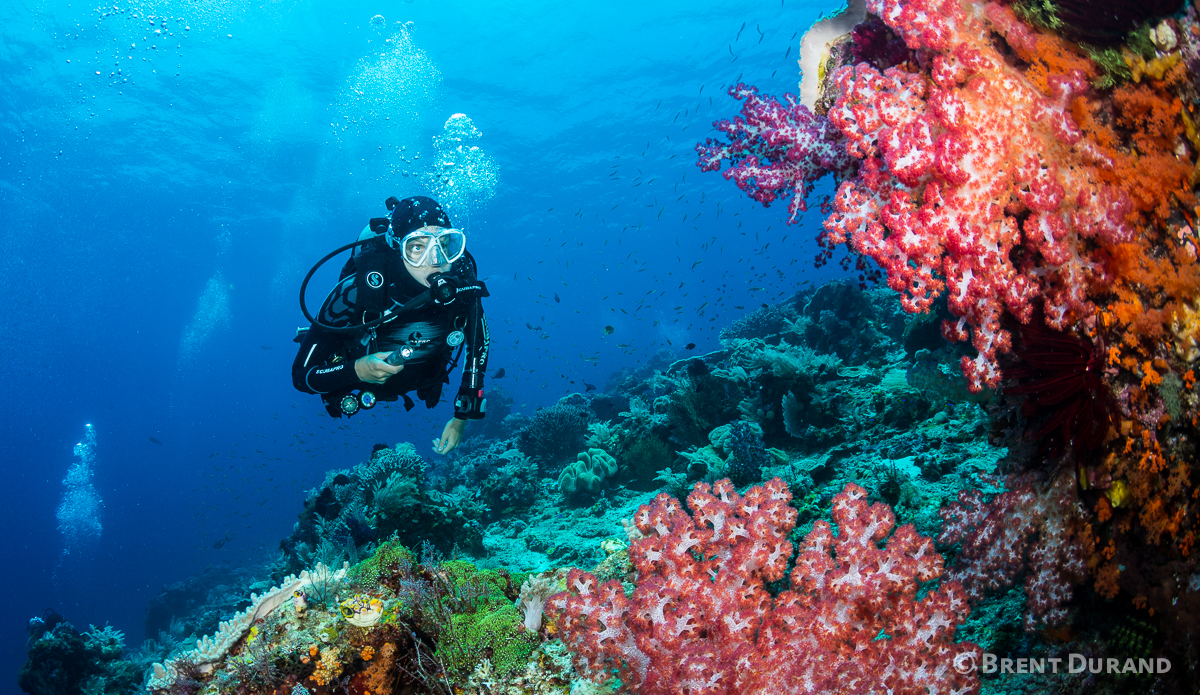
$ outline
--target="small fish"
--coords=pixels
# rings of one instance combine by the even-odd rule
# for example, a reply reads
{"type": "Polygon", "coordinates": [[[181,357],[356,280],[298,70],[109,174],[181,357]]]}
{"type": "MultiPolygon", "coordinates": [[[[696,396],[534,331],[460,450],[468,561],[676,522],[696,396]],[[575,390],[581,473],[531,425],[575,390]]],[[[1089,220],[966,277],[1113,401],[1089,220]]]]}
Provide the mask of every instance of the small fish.
{"type": "Polygon", "coordinates": [[[212,547],[214,550],[219,549],[227,543],[233,539],[227,535],[225,537],[213,543],[212,547]]]}
{"type": "Polygon", "coordinates": [[[610,335],[614,333],[615,329],[614,327],[610,325],[606,325],[604,328],[604,332],[606,335],[610,335]]]}
{"type": "Polygon", "coordinates": [[[265,350],[271,350],[273,346],[265,345],[260,345],[260,349],[265,350]]]}
{"type": "Polygon", "coordinates": [[[584,381],[585,389],[585,393],[591,391],[596,390],[596,386],[588,383],[584,381]]]}
{"type": "Polygon", "coordinates": [[[499,379],[504,377],[506,373],[504,368],[499,368],[494,374],[492,378],[495,379],[499,379]]]}
{"type": "Polygon", "coordinates": [[[561,303],[561,300],[558,294],[556,293],[555,292],[553,296],[556,303],[561,303]]]}
{"type": "Polygon", "coordinates": [[[162,442],[156,438],[150,435],[149,440],[149,441],[157,445],[162,446],[162,442]]]}
{"type": "Polygon", "coordinates": [[[688,343],[685,347],[685,349],[690,350],[692,350],[696,348],[696,344],[694,343],[688,343]]]}

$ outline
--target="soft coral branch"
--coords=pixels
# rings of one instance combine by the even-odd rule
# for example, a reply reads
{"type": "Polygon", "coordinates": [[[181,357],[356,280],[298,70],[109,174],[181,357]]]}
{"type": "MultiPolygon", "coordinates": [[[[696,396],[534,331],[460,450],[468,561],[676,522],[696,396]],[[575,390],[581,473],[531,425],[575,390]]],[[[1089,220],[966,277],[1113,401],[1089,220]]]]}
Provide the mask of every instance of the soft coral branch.
{"type": "Polygon", "coordinates": [[[745,102],[740,115],[732,121],[722,120],[713,125],[728,137],[728,143],[710,139],[696,147],[702,171],[718,171],[726,159],[731,165],[722,175],[766,207],[778,199],[791,198],[788,205],[789,223],[794,222],[798,214],[807,209],[805,199],[818,179],[831,172],[843,173],[852,165],[840,135],[825,118],[812,113],[807,106],[798,103],[793,95],[785,94],[783,104],[771,95],[760,96],[757,88],[739,83],[728,90],[730,95],[745,102]]]}

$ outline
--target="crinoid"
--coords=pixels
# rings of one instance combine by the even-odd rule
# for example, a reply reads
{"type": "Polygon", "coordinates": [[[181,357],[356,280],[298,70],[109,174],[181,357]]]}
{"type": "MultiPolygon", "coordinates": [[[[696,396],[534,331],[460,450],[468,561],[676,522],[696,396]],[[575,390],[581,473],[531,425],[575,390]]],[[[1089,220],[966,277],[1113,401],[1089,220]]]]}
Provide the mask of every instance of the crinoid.
{"type": "Polygon", "coordinates": [[[1051,455],[1058,456],[1068,447],[1077,455],[1094,450],[1102,443],[1112,421],[1113,404],[1111,395],[1103,379],[1103,351],[1087,340],[1048,328],[1038,315],[1014,332],[1017,337],[1013,351],[1020,363],[1005,369],[1005,377],[1018,382],[1005,390],[1005,394],[1025,396],[1022,413],[1036,429],[1029,436],[1041,442],[1044,450],[1051,455]]]}
{"type": "Polygon", "coordinates": [[[1099,45],[1112,45],[1120,43],[1126,34],[1141,24],[1155,18],[1173,15],[1183,7],[1183,0],[1054,0],[1055,16],[1063,22],[1062,31],[1074,39],[1099,45]]]}

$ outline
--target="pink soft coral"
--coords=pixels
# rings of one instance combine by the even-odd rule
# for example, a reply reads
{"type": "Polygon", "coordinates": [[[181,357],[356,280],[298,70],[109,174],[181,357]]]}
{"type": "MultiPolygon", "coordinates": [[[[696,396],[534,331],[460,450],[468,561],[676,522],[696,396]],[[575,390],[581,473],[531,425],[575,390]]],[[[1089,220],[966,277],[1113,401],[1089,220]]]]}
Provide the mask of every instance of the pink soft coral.
{"type": "Polygon", "coordinates": [[[798,103],[793,95],[785,93],[783,104],[771,95],[760,96],[757,88],[739,83],[729,89],[729,95],[744,102],[741,115],[732,121],[722,120],[713,125],[730,139],[728,143],[710,139],[696,147],[702,171],[717,171],[727,159],[731,165],[722,175],[766,207],[777,199],[791,197],[788,207],[790,222],[807,209],[805,199],[818,179],[829,173],[842,173],[849,170],[853,162],[847,154],[843,140],[827,119],[814,115],[807,106],[798,103]]]}
{"type": "Polygon", "coordinates": [[[600,583],[595,576],[574,568],[568,577],[568,590],[550,598],[549,608],[558,614],[564,642],[575,652],[581,669],[600,680],[615,671],[626,687],[644,695],[719,693],[969,693],[979,688],[971,667],[979,651],[974,644],[952,642],[954,630],[970,613],[961,588],[952,581],[916,600],[917,585],[940,577],[943,558],[908,524],[894,531],[895,517],[887,504],[868,505],[865,490],[851,483],[833,500],[833,517],[840,531],[835,537],[829,523],[819,520],[803,542],[790,578],[792,588],[772,597],[763,584],[783,579],[793,548],[787,539],[797,517],[785,482],[776,478],[739,496],[728,480],[696,485],[689,499],[690,517],[677,500],[663,493],[636,514],[635,523],[646,538],[632,542],[629,552],[640,576],[635,591],[627,597],[617,581],[600,583]],[[891,534],[885,548],[877,545],[891,534]]]}

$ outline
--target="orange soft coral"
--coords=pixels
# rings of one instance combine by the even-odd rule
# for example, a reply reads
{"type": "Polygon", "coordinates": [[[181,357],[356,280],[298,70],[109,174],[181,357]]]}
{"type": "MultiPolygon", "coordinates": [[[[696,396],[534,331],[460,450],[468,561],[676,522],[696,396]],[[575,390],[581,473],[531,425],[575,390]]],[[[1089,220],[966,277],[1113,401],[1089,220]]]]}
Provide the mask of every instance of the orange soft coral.
{"type": "Polygon", "coordinates": [[[1089,82],[1097,76],[1097,70],[1093,62],[1080,52],[1078,47],[1054,34],[1039,33],[1034,40],[1032,50],[1018,42],[1014,42],[1013,49],[1022,60],[1029,64],[1025,71],[1026,76],[1034,83],[1043,94],[1050,95],[1052,91],[1049,83],[1052,75],[1060,76],[1069,74],[1073,71],[1080,71],[1089,82]]]}
{"type": "Polygon", "coordinates": [[[1136,212],[1143,216],[1145,223],[1160,223],[1168,218],[1173,205],[1194,203],[1189,183],[1194,166],[1189,158],[1177,153],[1178,146],[1183,143],[1186,131],[1181,102],[1170,89],[1178,77],[1174,69],[1162,80],[1117,88],[1112,94],[1111,105],[1101,101],[1092,101],[1079,97],[1072,104],[1072,115],[1096,150],[1111,162],[1111,166],[1101,168],[1099,176],[1105,182],[1122,188],[1131,198],[1136,212]]]}
{"type": "Polygon", "coordinates": [[[1164,336],[1171,335],[1168,330],[1187,304],[1200,292],[1200,267],[1184,246],[1166,246],[1167,250],[1164,254],[1162,246],[1142,239],[1134,243],[1117,245],[1110,249],[1111,270],[1116,279],[1111,289],[1116,298],[1104,311],[1104,316],[1112,320],[1125,346],[1138,350],[1149,356],[1164,336]]]}

